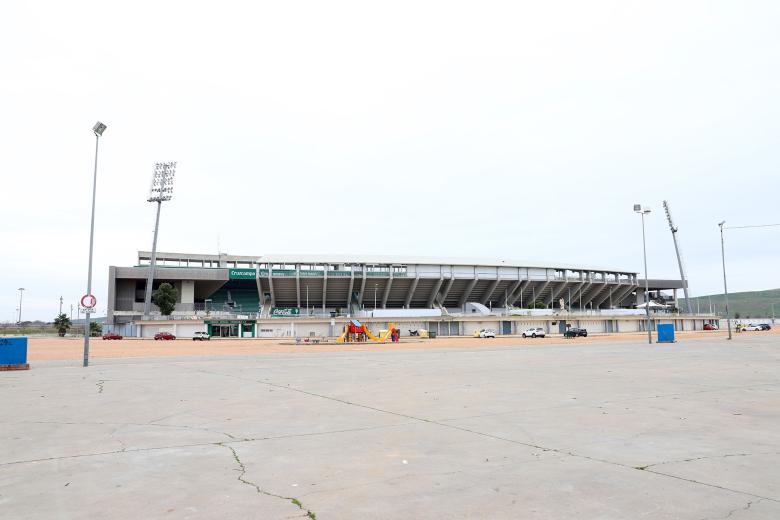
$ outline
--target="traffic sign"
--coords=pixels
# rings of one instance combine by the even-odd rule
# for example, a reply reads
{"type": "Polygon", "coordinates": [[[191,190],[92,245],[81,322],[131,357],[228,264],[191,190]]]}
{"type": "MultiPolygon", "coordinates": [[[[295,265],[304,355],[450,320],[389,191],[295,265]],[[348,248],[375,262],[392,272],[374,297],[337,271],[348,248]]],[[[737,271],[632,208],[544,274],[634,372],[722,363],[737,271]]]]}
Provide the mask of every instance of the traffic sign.
{"type": "Polygon", "coordinates": [[[81,299],[81,303],[82,307],[91,309],[95,307],[97,302],[95,296],[90,294],[86,294],[88,295],[84,295],[81,299]]]}
{"type": "Polygon", "coordinates": [[[79,312],[82,313],[87,314],[91,314],[96,313],[96,310],[94,308],[90,308],[79,306],[79,312]]]}

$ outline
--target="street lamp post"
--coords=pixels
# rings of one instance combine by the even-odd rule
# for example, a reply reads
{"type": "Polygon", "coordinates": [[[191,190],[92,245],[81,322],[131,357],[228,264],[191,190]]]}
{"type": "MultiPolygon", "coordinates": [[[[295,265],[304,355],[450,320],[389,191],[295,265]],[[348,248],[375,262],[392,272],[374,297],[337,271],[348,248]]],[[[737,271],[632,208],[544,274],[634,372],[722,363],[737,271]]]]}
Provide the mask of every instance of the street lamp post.
{"type": "Polygon", "coordinates": [[[374,308],[376,311],[377,305],[377,298],[378,284],[375,284],[375,304],[374,308]]]}
{"type": "Polygon", "coordinates": [[[18,315],[18,319],[17,323],[21,325],[22,305],[23,291],[26,289],[22,287],[21,286],[18,290],[20,294],[19,302],[18,315]]]}
{"type": "Polygon", "coordinates": [[[725,247],[724,242],[723,227],[726,221],[721,221],[718,225],[720,229],[721,244],[722,254],[722,265],[723,273],[724,289],[725,309],[727,321],[728,335],[728,340],[732,340],[732,335],[731,326],[729,306],[728,299],[727,282],[725,262],[725,247]]]}
{"type": "Polygon", "coordinates": [[[309,287],[310,286],[306,285],[306,295],[307,311],[307,315],[311,315],[311,313],[309,305],[309,287]]]}
{"type": "Polygon", "coordinates": [[[644,260],[645,288],[645,294],[646,322],[646,327],[648,335],[648,343],[652,345],[652,337],[650,323],[649,287],[647,267],[646,242],[645,229],[645,215],[651,212],[650,208],[644,208],[639,204],[635,204],[633,208],[635,212],[641,215],[642,225],[643,250],[644,260]]]}
{"type": "MultiPolygon", "coordinates": [[[[107,127],[106,125],[98,121],[92,128],[96,138],[95,154],[93,178],[93,186],[89,250],[88,276],[87,287],[87,295],[91,295],[93,253],[95,210],[98,149],[100,138],[107,127]]],[[[83,362],[83,366],[87,367],[89,363],[89,349],[90,319],[91,313],[88,309],[85,313],[84,341],[83,362]]]]}

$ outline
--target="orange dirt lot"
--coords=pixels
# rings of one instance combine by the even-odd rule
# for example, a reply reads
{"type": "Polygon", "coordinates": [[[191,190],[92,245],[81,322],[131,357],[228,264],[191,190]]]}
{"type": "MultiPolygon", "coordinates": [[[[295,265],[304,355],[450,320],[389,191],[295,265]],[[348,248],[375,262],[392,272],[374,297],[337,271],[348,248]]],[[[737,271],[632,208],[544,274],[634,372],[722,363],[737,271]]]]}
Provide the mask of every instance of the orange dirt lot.
{"type": "MultiPolygon", "coordinates": [[[[157,341],[146,339],[103,340],[99,338],[90,340],[90,358],[143,358],[189,356],[240,355],[280,353],[364,351],[373,350],[400,350],[490,347],[537,347],[549,345],[605,343],[609,342],[642,343],[646,341],[645,333],[624,333],[620,334],[596,334],[585,338],[565,339],[558,335],[545,338],[523,338],[515,336],[484,339],[469,337],[441,337],[434,339],[425,339],[402,337],[401,343],[373,343],[344,344],[334,343],[315,345],[303,343],[296,345],[291,339],[217,339],[201,342],[184,339],[169,341],[157,341]]],[[[63,360],[77,360],[83,357],[83,338],[33,337],[28,340],[28,361],[63,360]]],[[[677,340],[690,340],[725,337],[726,331],[677,332],[677,340]]],[[[778,334],[777,328],[762,332],[748,332],[740,334],[778,334]]]]}

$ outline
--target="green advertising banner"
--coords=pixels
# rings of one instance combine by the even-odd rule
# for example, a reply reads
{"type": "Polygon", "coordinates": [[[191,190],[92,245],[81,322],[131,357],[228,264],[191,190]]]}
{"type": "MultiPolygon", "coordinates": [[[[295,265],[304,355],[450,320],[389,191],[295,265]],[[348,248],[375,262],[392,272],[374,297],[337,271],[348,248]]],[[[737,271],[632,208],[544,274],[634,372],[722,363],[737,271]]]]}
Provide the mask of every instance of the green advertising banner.
{"type": "Polygon", "coordinates": [[[256,275],[256,269],[248,269],[230,268],[229,271],[229,280],[240,279],[255,279],[256,275]]]}
{"type": "Polygon", "coordinates": [[[300,316],[300,308],[277,308],[275,307],[271,309],[271,317],[295,317],[300,316]]]}

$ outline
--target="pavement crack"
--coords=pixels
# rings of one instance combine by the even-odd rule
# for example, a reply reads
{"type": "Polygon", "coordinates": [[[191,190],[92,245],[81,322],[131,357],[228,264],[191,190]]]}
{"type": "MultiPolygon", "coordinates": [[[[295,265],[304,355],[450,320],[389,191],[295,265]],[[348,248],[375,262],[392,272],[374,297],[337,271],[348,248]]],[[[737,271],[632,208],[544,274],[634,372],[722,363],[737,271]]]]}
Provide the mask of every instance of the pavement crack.
{"type": "Polygon", "coordinates": [[[310,510],[304,507],[302,503],[297,498],[284,496],[267,491],[262,489],[259,485],[254,482],[250,481],[245,478],[246,468],[233,447],[223,443],[219,443],[217,444],[230,450],[233,458],[239,467],[240,471],[238,478],[239,481],[244,484],[252,487],[258,492],[256,493],[289,501],[296,506],[303,512],[305,517],[315,520],[316,518],[316,514],[310,510]]]}
{"type": "MultiPolygon", "coordinates": [[[[739,511],[746,511],[750,509],[752,505],[759,502],[764,499],[759,499],[750,501],[744,506],[736,508],[731,510],[724,516],[717,518],[721,520],[725,520],[732,517],[733,514],[739,511]]],[[[705,518],[704,520],[709,520],[705,518]]]]}
{"type": "Polygon", "coordinates": [[[768,452],[746,453],[732,453],[720,455],[703,456],[684,459],[679,459],[666,461],[640,466],[636,466],[635,469],[642,470],[646,470],[653,467],[670,464],[693,462],[703,460],[737,457],[755,456],[762,455],[779,455],[780,452],[774,451],[768,452]]]}

